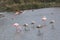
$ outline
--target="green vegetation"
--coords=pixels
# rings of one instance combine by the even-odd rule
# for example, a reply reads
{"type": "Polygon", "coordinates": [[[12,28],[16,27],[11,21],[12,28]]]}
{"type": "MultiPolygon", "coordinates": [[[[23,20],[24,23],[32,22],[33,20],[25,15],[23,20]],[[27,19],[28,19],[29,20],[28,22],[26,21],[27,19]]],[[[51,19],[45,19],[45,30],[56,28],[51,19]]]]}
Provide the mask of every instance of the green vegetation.
{"type": "Polygon", "coordinates": [[[56,6],[60,7],[59,3],[60,5],[59,1],[60,3],[60,0],[0,0],[0,11],[10,11],[21,10],[34,9],[42,8],[49,7],[56,7],[56,6]]]}

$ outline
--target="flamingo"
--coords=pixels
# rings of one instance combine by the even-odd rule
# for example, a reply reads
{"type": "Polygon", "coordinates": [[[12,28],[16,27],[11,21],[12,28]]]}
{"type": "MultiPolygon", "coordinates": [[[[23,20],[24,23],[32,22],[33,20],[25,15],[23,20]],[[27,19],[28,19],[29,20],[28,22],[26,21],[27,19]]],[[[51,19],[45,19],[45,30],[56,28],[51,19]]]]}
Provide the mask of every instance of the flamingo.
{"type": "Polygon", "coordinates": [[[12,24],[16,27],[18,27],[20,25],[17,23],[12,24]]]}
{"type": "Polygon", "coordinates": [[[42,21],[46,21],[47,20],[46,16],[43,16],[42,19],[42,21]]]}
{"type": "Polygon", "coordinates": [[[55,20],[51,20],[50,23],[51,24],[55,23],[55,20]]]}
{"type": "Polygon", "coordinates": [[[35,27],[39,29],[43,27],[42,25],[38,25],[39,26],[35,27]]]}
{"type": "Polygon", "coordinates": [[[25,31],[27,31],[28,24],[26,22],[23,26],[25,27],[25,31]]]}
{"type": "Polygon", "coordinates": [[[34,29],[34,24],[37,22],[33,21],[31,22],[33,23],[31,23],[34,29]]]}
{"type": "Polygon", "coordinates": [[[52,29],[54,29],[54,26],[55,20],[51,20],[50,23],[52,25],[52,29]]]}
{"type": "Polygon", "coordinates": [[[19,15],[20,13],[18,11],[14,14],[16,15],[19,15]]]}
{"type": "Polygon", "coordinates": [[[16,31],[18,32],[21,31],[20,26],[18,23],[14,23],[13,26],[16,27],[16,31]]]}
{"type": "Polygon", "coordinates": [[[24,26],[27,27],[28,25],[29,24],[25,23],[24,26]]]}
{"type": "Polygon", "coordinates": [[[22,13],[24,11],[16,11],[15,15],[18,15],[22,13]]]}
{"type": "Polygon", "coordinates": [[[42,19],[44,26],[46,26],[46,22],[47,18],[46,16],[43,16],[42,19]]]}
{"type": "Polygon", "coordinates": [[[38,29],[38,35],[40,36],[41,35],[40,30],[41,27],[42,29],[42,25],[38,25],[36,28],[38,29]]]}

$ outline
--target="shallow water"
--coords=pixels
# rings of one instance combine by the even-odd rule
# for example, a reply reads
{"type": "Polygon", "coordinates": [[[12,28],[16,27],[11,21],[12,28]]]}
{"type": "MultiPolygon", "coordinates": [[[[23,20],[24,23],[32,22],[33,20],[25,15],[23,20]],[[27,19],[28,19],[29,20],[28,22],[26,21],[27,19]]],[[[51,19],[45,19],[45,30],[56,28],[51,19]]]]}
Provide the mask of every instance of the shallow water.
{"type": "Polygon", "coordinates": [[[0,19],[0,40],[60,40],[60,17],[59,19],[60,15],[60,8],[44,8],[42,9],[37,9],[33,11],[31,10],[25,10],[22,14],[15,16],[14,13],[10,12],[2,12],[0,13],[4,13],[5,17],[1,18],[0,19]],[[24,29],[22,29],[22,32],[18,33],[17,34],[16,29],[13,25],[13,23],[18,23],[22,26],[21,27],[24,27],[22,25],[25,23],[28,23],[30,25],[28,26],[30,30],[31,31],[24,31],[24,29]],[[38,33],[38,29],[36,28],[33,29],[31,24],[30,24],[32,21],[36,21],[36,24],[34,26],[36,27],[38,25],[43,24],[41,25],[46,24],[46,26],[40,29],[41,34],[39,37],[38,33]],[[52,20],[53,20],[57,21],[54,23],[54,28],[53,30],[51,24],[48,23],[52,20]],[[46,16],[47,18],[47,20],[44,24],[42,20],[41,21],[42,16],[46,16]]]}

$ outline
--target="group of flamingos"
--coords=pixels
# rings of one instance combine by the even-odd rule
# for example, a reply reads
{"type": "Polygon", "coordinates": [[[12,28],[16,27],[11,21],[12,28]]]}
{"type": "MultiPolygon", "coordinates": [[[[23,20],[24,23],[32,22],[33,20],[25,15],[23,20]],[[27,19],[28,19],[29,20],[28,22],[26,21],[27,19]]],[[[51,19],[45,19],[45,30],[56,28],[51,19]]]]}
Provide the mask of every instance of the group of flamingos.
{"type": "MultiPolygon", "coordinates": [[[[22,31],[21,30],[20,31],[21,27],[19,23],[14,23],[13,26],[16,27],[16,31],[18,32],[22,31]]],[[[40,19],[44,22],[46,22],[47,18],[48,17],[44,16],[40,19]]],[[[30,25],[26,23],[23,25],[24,27],[25,32],[27,29],[26,28],[30,25]]],[[[44,25],[37,25],[36,27],[39,31],[40,29],[40,28],[44,27],[44,25]]],[[[52,26],[55,22],[55,20],[52,20],[49,22],[52,26]]],[[[18,15],[24,11],[20,11],[22,12],[16,12],[15,15],[18,15]]],[[[33,21],[32,20],[31,25],[33,25],[37,22],[33,21]]],[[[52,27],[53,29],[53,26],[52,27]]]]}

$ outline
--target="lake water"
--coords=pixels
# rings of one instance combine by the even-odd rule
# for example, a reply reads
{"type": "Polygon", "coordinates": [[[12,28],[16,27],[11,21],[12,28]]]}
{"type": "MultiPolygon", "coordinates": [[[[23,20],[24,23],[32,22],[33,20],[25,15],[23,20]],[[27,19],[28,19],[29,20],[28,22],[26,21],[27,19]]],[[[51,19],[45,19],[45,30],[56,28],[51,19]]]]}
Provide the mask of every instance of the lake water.
{"type": "Polygon", "coordinates": [[[60,40],[60,8],[44,8],[42,9],[37,9],[33,11],[31,10],[25,10],[22,14],[14,16],[16,15],[12,12],[0,12],[2,13],[6,16],[2,18],[0,18],[0,40],[60,40]],[[12,25],[15,23],[19,23],[22,29],[22,31],[18,33],[17,31],[16,33],[16,28],[12,25]],[[40,29],[41,34],[39,37],[38,33],[38,29],[36,27],[38,25],[42,25],[45,24],[46,24],[46,26],[40,29]],[[28,27],[30,30],[28,31],[24,31],[23,26],[24,28],[23,24],[25,23],[28,23],[29,24],[28,27]],[[53,30],[51,24],[48,23],[52,20],[55,20],[54,27],[54,28],[53,30]],[[41,16],[46,16],[47,18],[46,22],[44,23],[43,22],[41,18],[43,17],[41,16]],[[33,21],[35,21],[36,22],[34,26],[35,28],[33,30],[31,23],[33,21]]]}

